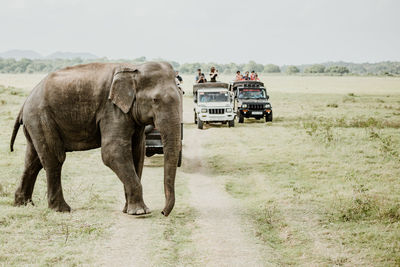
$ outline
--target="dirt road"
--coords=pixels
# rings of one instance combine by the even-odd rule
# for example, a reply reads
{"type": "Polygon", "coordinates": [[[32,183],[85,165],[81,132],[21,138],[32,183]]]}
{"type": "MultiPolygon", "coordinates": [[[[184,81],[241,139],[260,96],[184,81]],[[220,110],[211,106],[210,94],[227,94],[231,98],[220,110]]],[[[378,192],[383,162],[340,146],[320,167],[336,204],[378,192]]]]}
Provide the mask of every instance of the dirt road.
{"type": "MultiPolygon", "coordinates": [[[[178,179],[185,179],[187,195],[182,201],[187,201],[189,206],[195,210],[195,219],[187,226],[194,230],[187,237],[193,246],[192,256],[183,262],[178,257],[176,264],[181,265],[216,266],[264,266],[262,258],[261,248],[250,234],[248,227],[241,218],[242,211],[239,202],[226,193],[223,187],[218,181],[218,177],[214,177],[207,172],[207,167],[203,158],[201,139],[207,136],[207,132],[201,132],[190,125],[185,129],[184,156],[184,166],[179,171],[178,179]]],[[[156,239],[154,232],[162,231],[162,225],[170,220],[175,216],[174,212],[167,218],[160,217],[159,213],[164,203],[162,188],[162,167],[147,160],[143,175],[144,195],[146,203],[152,208],[153,214],[147,218],[136,218],[120,213],[123,203],[122,197],[119,205],[114,213],[115,223],[112,229],[112,237],[99,247],[99,264],[106,266],[148,266],[161,265],[157,259],[159,243],[165,241],[156,239]]],[[[177,209],[181,202],[177,199],[177,209]]],[[[184,244],[182,249],[186,249],[184,244]]]]}

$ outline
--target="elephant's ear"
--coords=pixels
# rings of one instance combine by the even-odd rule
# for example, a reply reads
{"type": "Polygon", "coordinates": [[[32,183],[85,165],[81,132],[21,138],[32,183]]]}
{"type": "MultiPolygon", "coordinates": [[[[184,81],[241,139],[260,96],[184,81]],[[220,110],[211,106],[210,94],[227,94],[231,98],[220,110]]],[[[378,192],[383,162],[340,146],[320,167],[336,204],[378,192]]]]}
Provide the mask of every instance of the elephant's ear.
{"type": "Polygon", "coordinates": [[[135,77],[138,73],[138,69],[126,68],[120,68],[115,71],[113,78],[109,95],[109,99],[116,105],[125,113],[128,113],[135,99],[136,91],[136,82],[135,77]]]}

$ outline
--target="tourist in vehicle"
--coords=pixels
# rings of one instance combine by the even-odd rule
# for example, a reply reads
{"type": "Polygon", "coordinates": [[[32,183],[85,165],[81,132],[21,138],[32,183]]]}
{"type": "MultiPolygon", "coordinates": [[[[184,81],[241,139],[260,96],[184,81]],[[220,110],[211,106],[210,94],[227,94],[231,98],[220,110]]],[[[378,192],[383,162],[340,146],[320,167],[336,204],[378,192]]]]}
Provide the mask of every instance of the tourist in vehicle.
{"type": "Polygon", "coordinates": [[[201,72],[201,69],[197,69],[197,74],[195,78],[196,83],[199,83],[201,76],[204,76],[204,73],[201,72]]]}
{"type": "Polygon", "coordinates": [[[254,80],[256,81],[260,81],[260,80],[257,73],[255,73],[254,80]]]}
{"type": "Polygon", "coordinates": [[[181,89],[182,94],[185,94],[181,85],[183,82],[183,80],[181,76],[180,76],[178,71],[176,71],[176,75],[175,80],[177,86],[180,91],[181,89]]]}
{"type": "Polygon", "coordinates": [[[250,80],[249,72],[247,71],[246,71],[244,76],[243,76],[242,80],[250,80]]]}
{"type": "Polygon", "coordinates": [[[242,80],[242,76],[240,72],[241,71],[238,71],[236,72],[235,81],[239,81],[242,80]]]}
{"type": "Polygon", "coordinates": [[[179,74],[179,71],[176,71],[176,78],[179,82],[179,84],[183,83],[183,79],[182,78],[179,74]]]}
{"type": "Polygon", "coordinates": [[[216,79],[218,75],[218,70],[215,69],[215,67],[211,67],[210,74],[209,73],[210,77],[210,82],[214,82],[218,81],[216,79]]]}
{"type": "Polygon", "coordinates": [[[199,80],[198,78],[197,83],[206,83],[207,81],[204,75],[205,74],[201,74],[199,80]]]}
{"type": "Polygon", "coordinates": [[[252,72],[251,70],[250,79],[251,80],[255,80],[255,76],[256,74],[254,70],[252,72]]]}

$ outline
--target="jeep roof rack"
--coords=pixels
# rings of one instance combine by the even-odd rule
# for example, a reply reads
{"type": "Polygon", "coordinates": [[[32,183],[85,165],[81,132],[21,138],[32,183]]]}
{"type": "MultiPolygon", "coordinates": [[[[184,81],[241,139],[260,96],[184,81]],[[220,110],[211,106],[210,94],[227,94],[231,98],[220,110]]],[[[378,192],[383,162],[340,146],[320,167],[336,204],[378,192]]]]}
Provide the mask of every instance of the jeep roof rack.
{"type": "Polygon", "coordinates": [[[198,89],[219,89],[217,88],[227,89],[229,88],[229,84],[228,83],[218,82],[207,82],[205,83],[198,83],[193,85],[193,94],[196,94],[198,89]]]}
{"type": "Polygon", "coordinates": [[[248,80],[244,81],[233,81],[230,83],[229,90],[235,92],[237,88],[264,88],[264,83],[260,81],[248,80]]]}
{"type": "Polygon", "coordinates": [[[253,81],[249,80],[251,81],[237,81],[232,83],[233,87],[239,87],[237,86],[246,87],[263,87],[264,85],[264,83],[260,81],[253,81]]]}

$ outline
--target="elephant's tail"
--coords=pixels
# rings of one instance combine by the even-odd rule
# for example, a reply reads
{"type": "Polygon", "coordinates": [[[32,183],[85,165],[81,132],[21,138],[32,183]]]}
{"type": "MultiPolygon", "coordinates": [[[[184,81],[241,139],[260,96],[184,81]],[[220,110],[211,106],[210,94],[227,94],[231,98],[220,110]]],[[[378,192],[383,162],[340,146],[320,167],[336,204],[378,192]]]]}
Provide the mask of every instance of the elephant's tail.
{"type": "Polygon", "coordinates": [[[15,151],[14,150],[13,148],[16,137],[21,124],[23,123],[22,120],[23,107],[22,107],[15,122],[13,132],[11,137],[10,148],[11,152],[15,151]]]}

